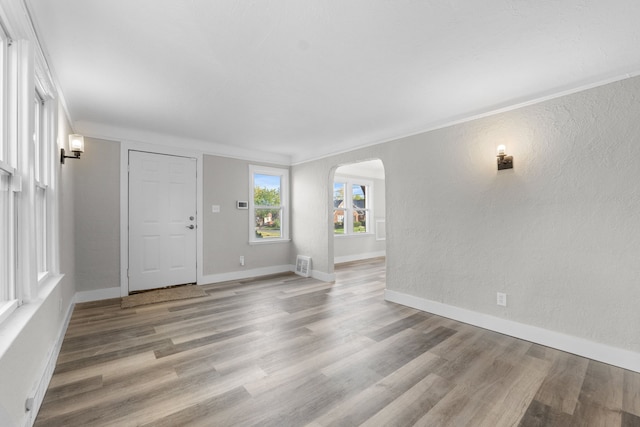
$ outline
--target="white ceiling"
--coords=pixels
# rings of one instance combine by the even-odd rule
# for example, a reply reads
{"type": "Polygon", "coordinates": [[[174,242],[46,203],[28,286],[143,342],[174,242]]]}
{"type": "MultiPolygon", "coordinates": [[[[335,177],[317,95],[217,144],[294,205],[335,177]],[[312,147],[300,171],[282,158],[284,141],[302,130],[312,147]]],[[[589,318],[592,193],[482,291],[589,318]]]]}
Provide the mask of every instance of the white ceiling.
{"type": "Polygon", "coordinates": [[[94,136],[155,136],[178,141],[205,141],[216,151],[235,152],[294,163],[419,132],[503,108],[640,73],[640,1],[634,0],[259,0],[26,0],[46,55],[65,99],[74,127],[94,136]]]}
{"type": "Polygon", "coordinates": [[[385,178],[384,166],[381,160],[375,159],[376,160],[371,160],[343,165],[337,168],[334,175],[337,175],[359,177],[384,180],[385,178]]]}

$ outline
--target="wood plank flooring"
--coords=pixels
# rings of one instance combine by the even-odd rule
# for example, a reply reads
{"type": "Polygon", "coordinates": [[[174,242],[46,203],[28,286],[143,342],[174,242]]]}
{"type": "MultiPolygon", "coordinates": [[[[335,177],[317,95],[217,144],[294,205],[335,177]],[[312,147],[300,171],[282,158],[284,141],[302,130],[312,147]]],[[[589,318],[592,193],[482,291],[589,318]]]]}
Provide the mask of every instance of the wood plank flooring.
{"type": "Polygon", "coordinates": [[[388,302],[382,298],[386,279],[383,258],[336,266],[336,283],[326,283],[289,274],[205,286],[208,297],[121,309],[119,299],[76,305],[57,365],[35,426],[353,426],[640,426],[640,374],[635,373],[388,302]]]}

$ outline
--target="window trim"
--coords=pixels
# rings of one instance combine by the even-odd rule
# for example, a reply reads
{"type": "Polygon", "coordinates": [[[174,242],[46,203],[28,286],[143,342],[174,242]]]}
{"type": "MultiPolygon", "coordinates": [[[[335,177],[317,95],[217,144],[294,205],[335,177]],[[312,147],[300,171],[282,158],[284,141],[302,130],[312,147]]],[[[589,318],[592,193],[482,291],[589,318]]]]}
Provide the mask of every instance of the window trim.
{"type": "Polygon", "coordinates": [[[10,39],[4,30],[3,26],[0,24],[0,43],[1,47],[0,54],[0,165],[11,165],[11,154],[10,145],[8,142],[8,135],[9,83],[9,73],[10,39]]]}
{"type": "Polygon", "coordinates": [[[15,166],[14,153],[17,149],[12,146],[9,130],[11,119],[9,115],[12,105],[14,109],[12,93],[14,89],[9,83],[14,76],[13,71],[10,67],[12,53],[10,39],[4,28],[0,24],[0,42],[1,46],[0,57],[0,173],[5,176],[8,182],[7,195],[8,193],[7,218],[2,230],[4,245],[6,245],[7,253],[3,254],[6,270],[0,280],[1,291],[0,296],[0,324],[12,314],[18,306],[21,293],[18,288],[16,276],[17,248],[16,244],[17,232],[17,202],[15,192],[17,175],[18,171],[15,166]]]}
{"type": "MultiPolygon", "coordinates": [[[[374,206],[374,184],[373,180],[362,178],[339,175],[335,175],[332,184],[332,192],[336,183],[343,183],[345,186],[345,201],[350,207],[339,209],[333,206],[330,213],[332,219],[335,214],[336,210],[344,210],[346,220],[344,224],[344,234],[336,234],[334,229],[332,234],[337,238],[351,238],[375,235],[374,206]],[[366,194],[366,208],[365,208],[367,219],[366,223],[367,231],[356,233],[349,231],[353,229],[353,224],[352,189],[354,185],[365,185],[368,189],[368,194],[366,194]]],[[[332,197],[332,204],[333,205],[333,195],[332,197]]],[[[333,223],[333,218],[331,222],[333,223]]]]}
{"type": "Polygon", "coordinates": [[[290,190],[289,183],[289,169],[249,164],[249,213],[248,217],[249,225],[249,244],[266,244],[288,242],[290,241],[289,234],[290,222],[289,217],[289,194],[290,190]],[[260,239],[256,237],[255,226],[256,228],[255,217],[256,219],[255,210],[263,207],[256,206],[254,200],[254,183],[256,174],[279,176],[281,188],[280,199],[280,208],[282,212],[280,220],[281,224],[281,236],[277,238],[260,239]]]}

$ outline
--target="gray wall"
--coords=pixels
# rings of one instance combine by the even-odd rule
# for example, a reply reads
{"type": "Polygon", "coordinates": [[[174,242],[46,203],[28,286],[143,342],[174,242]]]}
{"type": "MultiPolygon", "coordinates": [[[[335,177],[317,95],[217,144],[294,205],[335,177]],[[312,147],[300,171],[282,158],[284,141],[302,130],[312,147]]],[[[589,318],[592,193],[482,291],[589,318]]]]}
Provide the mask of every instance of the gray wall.
{"type": "Polygon", "coordinates": [[[120,287],[120,142],[90,138],[85,138],[85,150],[80,160],[67,160],[75,170],[75,189],[74,193],[75,227],[76,278],[78,291],[92,291],[107,288],[120,287]]]}
{"type": "MultiPolygon", "coordinates": [[[[85,137],[85,153],[74,165],[77,177],[75,185],[75,259],[78,291],[93,291],[120,286],[120,142],[85,137]]],[[[203,162],[203,275],[229,273],[290,264],[290,243],[248,245],[248,211],[235,209],[236,200],[248,200],[248,161],[205,155],[203,162]],[[213,204],[221,205],[221,213],[213,214],[210,208],[213,204]],[[239,265],[240,255],[245,256],[245,267],[239,265]]]]}
{"type": "MultiPolygon", "coordinates": [[[[342,236],[338,235],[334,237],[334,259],[337,263],[342,259],[350,260],[353,259],[363,259],[369,257],[370,254],[380,254],[384,252],[386,247],[384,240],[376,240],[376,235],[366,234],[360,235],[342,236]]],[[[370,220],[373,228],[375,226],[375,219],[385,219],[385,181],[381,179],[364,178],[373,182],[373,216],[370,220]]],[[[358,177],[341,174],[340,175],[358,180],[358,177]]],[[[338,168],[336,174],[341,173],[338,168]]]]}
{"type": "Polygon", "coordinates": [[[640,78],[634,78],[492,116],[292,167],[295,247],[314,257],[314,267],[331,274],[334,253],[328,242],[331,232],[326,213],[330,206],[330,171],[340,164],[380,157],[385,166],[387,208],[387,286],[390,290],[639,352],[640,296],[640,238],[640,78]],[[515,169],[497,172],[495,162],[496,146],[506,143],[508,154],[514,155],[515,169]],[[496,291],[509,293],[508,308],[495,305],[496,291]],[[304,227],[303,221],[315,223],[316,227],[304,227]],[[415,217],[422,218],[417,227],[415,217]]]}
{"type": "MultiPolygon", "coordinates": [[[[238,272],[275,266],[291,264],[290,257],[290,243],[249,244],[249,211],[236,209],[236,200],[249,201],[249,165],[258,163],[224,157],[205,155],[203,162],[203,239],[203,269],[204,275],[238,272]],[[212,205],[220,205],[220,213],[212,213],[212,205]],[[241,266],[239,260],[240,255],[245,257],[245,265],[241,266]]],[[[266,165],[276,167],[282,167],[277,165],[266,165]]]]}

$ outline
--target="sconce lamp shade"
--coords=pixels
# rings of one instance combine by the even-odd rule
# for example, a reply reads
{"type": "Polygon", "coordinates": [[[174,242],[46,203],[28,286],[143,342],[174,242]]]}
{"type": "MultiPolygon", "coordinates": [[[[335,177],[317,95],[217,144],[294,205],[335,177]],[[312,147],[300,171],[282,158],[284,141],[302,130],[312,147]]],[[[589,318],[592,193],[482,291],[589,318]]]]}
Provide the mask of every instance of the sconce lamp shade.
{"type": "Polygon", "coordinates": [[[497,148],[497,170],[509,169],[513,169],[513,156],[506,156],[506,149],[505,145],[499,145],[497,148]]]}
{"type": "Polygon", "coordinates": [[[84,151],[84,139],[83,135],[75,134],[69,134],[69,148],[73,155],[74,156],[67,156],[64,148],[60,148],[60,158],[61,164],[65,164],[65,159],[80,159],[81,155],[84,151]]]}
{"type": "Polygon", "coordinates": [[[84,139],[83,135],[75,134],[70,134],[69,137],[69,147],[70,151],[79,153],[83,153],[84,151],[84,139]]]}

